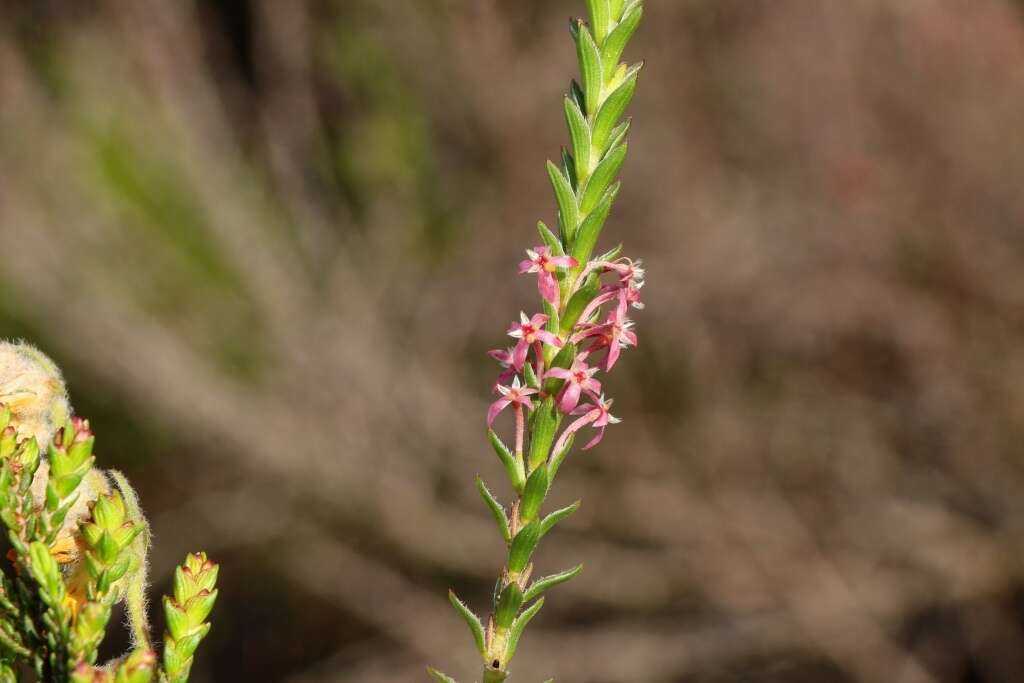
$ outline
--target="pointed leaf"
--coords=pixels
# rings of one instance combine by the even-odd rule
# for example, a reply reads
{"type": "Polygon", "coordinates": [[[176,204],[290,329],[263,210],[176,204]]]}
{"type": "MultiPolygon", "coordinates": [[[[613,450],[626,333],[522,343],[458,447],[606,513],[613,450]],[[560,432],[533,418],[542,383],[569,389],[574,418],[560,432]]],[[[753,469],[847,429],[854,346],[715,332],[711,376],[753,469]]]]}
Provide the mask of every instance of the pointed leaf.
{"type": "Polygon", "coordinates": [[[573,192],[575,192],[577,188],[577,177],[575,167],[575,161],[567,148],[563,147],[561,151],[564,175],[568,180],[573,192]]]}
{"type": "Polygon", "coordinates": [[[577,233],[577,239],[573,245],[572,256],[577,259],[578,263],[577,267],[573,269],[573,275],[578,275],[589,260],[594,248],[610,212],[613,203],[619,191],[620,183],[617,182],[606,191],[604,196],[595,208],[584,220],[577,233]]]}
{"type": "Polygon", "coordinates": [[[596,112],[600,103],[603,84],[603,75],[600,51],[589,27],[579,22],[576,34],[577,53],[581,72],[581,84],[585,98],[584,113],[589,116],[596,112]]]}
{"type": "Polygon", "coordinates": [[[509,554],[508,565],[509,571],[518,574],[522,573],[526,567],[540,537],[541,522],[535,519],[517,533],[512,542],[509,554]]]}
{"type": "Polygon", "coordinates": [[[610,6],[610,10],[613,21],[620,21],[622,16],[625,3],[625,0],[610,0],[609,4],[610,6]]]}
{"type": "Polygon", "coordinates": [[[496,604],[494,616],[496,626],[500,628],[506,628],[510,627],[521,607],[524,601],[522,592],[517,583],[511,581],[502,591],[496,604]]]}
{"type": "Polygon", "coordinates": [[[493,429],[488,429],[488,437],[492,447],[504,466],[509,480],[517,494],[521,494],[525,483],[525,476],[522,463],[508,449],[493,429]]]}
{"type": "Polygon", "coordinates": [[[476,480],[478,491],[492,513],[506,544],[511,543],[511,537],[509,529],[509,521],[505,509],[496,499],[491,493],[482,479],[478,476],[476,480]]]}
{"type": "Polygon", "coordinates": [[[449,599],[452,605],[466,622],[473,636],[477,649],[483,657],[485,652],[484,633],[483,627],[479,619],[457,596],[454,591],[449,590],[449,599]]]}
{"type": "Polygon", "coordinates": [[[554,397],[549,396],[534,411],[529,454],[529,465],[531,471],[543,463],[547,461],[549,454],[561,416],[555,405],[554,397]]]}
{"type": "Polygon", "coordinates": [[[602,45],[601,53],[605,80],[610,79],[618,67],[620,60],[625,48],[639,26],[643,13],[643,6],[635,3],[623,17],[621,21],[602,45]]]}
{"type": "Polygon", "coordinates": [[[580,315],[599,293],[601,284],[597,273],[591,273],[583,284],[570,299],[566,306],[560,321],[560,334],[568,335],[579,320],[580,315]]]}
{"type": "Polygon", "coordinates": [[[547,164],[548,173],[555,194],[559,212],[559,221],[562,233],[565,237],[567,243],[572,243],[579,221],[579,214],[576,196],[568,180],[550,160],[547,164]]]}
{"type": "Polygon", "coordinates": [[[583,90],[578,82],[574,78],[570,84],[569,96],[575,103],[581,112],[583,112],[586,116],[586,97],[583,90]]]}
{"type": "Polygon", "coordinates": [[[552,254],[556,256],[564,256],[566,253],[563,245],[560,239],[540,220],[537,227],[539,234],[543,243],[550,249],[552,254]]]}
{"type": "Polygon", "coordinates": [[[618,174],[626,157],[628,146],[624,144],[611,150],[597,167],[589,179],[583,192],[580,204],[580,212],[584,215],[589,214],[596,206],[618,174]]]}
{"type": "Polygon", "coordinates": [[[595,148],[601,150],[606,149],[612,133],[635,95],[638,73],[643,64],[634,67],[628,72],[623,82],[608,96],[594,120],[592,141],[595,148]]]}
{"type": "Polygon", "coordinates": [[[436,683],[457,683],[454,679],[450,677],[445,674],[438,671],[429,666],[426,667],[428,673],[431,677],[436,683]]]}
{"type": "Polygon", "coordinates": [[[602,44],[610,31],[612,21],[609,0],[587,0],[588,9],[594,31],[594,37],[598,45],[602,44]]]}
{"type": "Polygon", "coordinates": [[[542,607],[545,599],[541,597],[529,607],[518,617],[510,628],[508,645],[506,651],[506,659],[510,661],[513,657],[519,640],[526,626],[542,607]]]}
{"type": "Polygon", "coordinates": [[[531,363],[528,362],[524,364],[523,372],[526,385],[531,388],[539,389],[539,381],[533,368],[531,363]]]}
{"type": "Polygon", "coordinates": [[[556,525],[561,521],[568,517],[579,509],[581,501],[577,500],[573,504],[555,511],[546,516],[541,523],[540,535],[544,536],[556,525]]]}
{"type": "Polygon", "coordinates": [[[527,523],[536,517],[549,489],[549,483],[548,468],[544,463],[536,468],[527,481],[522,499],[520,510],[521,519],[527,523]]]}
{"type": "Polygon", "coordinates": [[[623,245],[620,243],[613,248],[597,257],[597,261],[607,262],[614,261],[622,253],[623,245]]]}
{"type": "Polygon", "coordinates": [[[63,523],[63,522],[71,508],[78,500],[80,496],[76,493],[64,502],[50,517],[50,525],[59,528],[63,523]]]}
{"type": "Polygon", "coordinates": [[[573,578],[581,572],[584,564],[580,564],[573,568],[556,574],[543,577],[533,582],[529,587],[523,597],[523,602],[528,602],[542,595],[544,592],[552,587],[565,582],[573,578]]]}
{"type": "MultiPolygon", "coordinates": [[[[545,325],[545,329],[553,334],[558,335],[560,324],[560,319],[557,307],[549,302],[543,301],[544,314],[548,316],[548,320],[545,325]]],[[[545,364],[549,363],[550,359],[557,355],[560,349],[549,345],[545,345],[545,364]]],[[[561,278],[561,273],[555,276],[561,278]]]]}
{"type": "Polygon", "coordinates": [[[508,672],[500,669],[496,670],[487,665],[483,673],[482,683],[504,683],[508,676],[508,672]]]}
{"type": "Polygon", "coordinates": [[[569,98],[565,98],[565,116],[570,135],[572,153],[574,158],[578,185],[583,184],[590,173],[591,139],[591,132],[583,113],[578,105],[569,98]]]}
{"type": "Polygon", "coordinates": [[[611,133],[609,141],[607,145],[608,149],[614,149],[624,143],[631,126],[631,119],[627,118],[626,120],[616,126],[611,133]]]}

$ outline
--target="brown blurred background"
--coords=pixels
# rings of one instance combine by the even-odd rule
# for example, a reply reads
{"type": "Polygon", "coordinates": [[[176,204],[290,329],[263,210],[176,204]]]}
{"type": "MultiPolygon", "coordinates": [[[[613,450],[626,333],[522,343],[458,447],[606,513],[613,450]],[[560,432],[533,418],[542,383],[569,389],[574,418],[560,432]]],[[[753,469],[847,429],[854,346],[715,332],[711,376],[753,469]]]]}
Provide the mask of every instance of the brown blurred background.
{"type": "MultiPolygon", "coordinates": [[[[565,140],[559,103],[575,64],[565,18],[582,12],[583,0],[0,0],[0,335],[38,342],[66,369],[77,411],[94,420],[102,463],[123,469],[136,484],[155,528],[154,593],[167,587],[170,568],[190,549],[205,548],[222,563],[222,594],[193,681],[418,681],[428,661],[468,682],[479,672],[469,635],[444,599],[450,585],[483,612],[501,559],[501,542],[471,484],[478,472],[508,497],[482,431],[493,365],[483,353],[502,344],[507,323],[536,300],[534,283],[514,272],[537,218],[554,219],[543,163],[565,140]]],[[[1024,680],[1024,164],[1024,2],[1011,0],[649,0],[647,18],[628,55],[648,62],[634,106],[634,140],[605,245],[621,241],[649,267],[640,349],[628,353],[606,385],[624,419],[595,451],[570,459],[551,503],[584,497],[584,508],[541,546],[537,570],[546,573],[586,561],[585,574],[557,591],[527,632],[513,667],[514,680],[568,683],[771,682],[1011,683],[1024,680]]]]}

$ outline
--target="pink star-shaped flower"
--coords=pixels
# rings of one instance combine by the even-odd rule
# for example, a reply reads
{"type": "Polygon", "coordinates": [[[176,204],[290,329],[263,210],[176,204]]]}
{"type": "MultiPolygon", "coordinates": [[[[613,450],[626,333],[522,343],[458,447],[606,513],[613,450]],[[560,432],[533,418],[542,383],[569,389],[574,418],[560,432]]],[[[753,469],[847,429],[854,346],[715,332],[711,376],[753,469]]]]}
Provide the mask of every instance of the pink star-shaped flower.
{"type": "Polygon", "coordinates": [[[626,316],[628,308],[628,298],[624,290],[619,291],[619,302],[615,310],[609,314],[608,319],[602,324],[584,326],[572,339],[577,342],[590,337],[596,337],[594,344],[587,350],[588,354],[592,353],[602,348],[607,348],[608,352],[604,362],[604,368],[607,372],[614,366],[623,348],[637,345],[637,334],[631,329],[633,324],[626,316]]]}
{"type": "Polygon", "coordinates": [[[565,413],[570,413],[578,404],[581,394],[585,392],[593,397],[599,395],[601,390],[601,383],[592,376],[598,371],[598,367],[589,367],[582,356],[577,356],[569,369],[559,368],[552,368],[545,373],[545,377],[553,377],[566,380],[559,405],[560,410],[565,413]]]}
{"type": "Polygon", "coordinates": [[[536,389],[521,386],[517,376],[510,386],[499,385],[497,388],[502,397],[492,403],[488,411],[487,420],[488,426],[492,425],[498,414],[507,407],[511,405],[516,408],[518,417],[524,407],[529,410],[533,407],[530,395],[538,393],[536,389]]]}
{"type": "Polygon", "coordinates": [[[555,306],[559,304],[559,288],[557,280],[553,274],[561,268],[574,268],[578,263],[575,258],[568,256],[552,256],[549,248],[545,246],[539,246],[526,251],[529,258],[520,263],[519,270],[520,274],[533,273],[538,273],[538,290],[543,299],[555,306]]]}
{"type": "Polygon", "coordinates": [[[612,416],[609,411],[613,403],[613,399],[606,399],[603,395],[593,399],[593,403],[584,404],[573,410],[571,414],[580,416],[570,424],[560,436],[555,445],[553,452],[558,453],[563,449],[571,436],[587,425],[597,429],[597,433],[581,450],[587,450],[597,445],[603,438],[606,425],[622,422],[619,418],[612,416]]]}
{"type": "Polygon", "coordinates": [[[558,348],[563,347],[563,341],[550,332],[543,328],[549,318],[546,314],[537,314],[529,319],[522,311],[520,323],[513,325],[508,332],[509,336],[519,339],[512,353],[512,364],[516,371],[520,371],[524,365],[527,354],[532,345],[546,343],[558,348]]]}

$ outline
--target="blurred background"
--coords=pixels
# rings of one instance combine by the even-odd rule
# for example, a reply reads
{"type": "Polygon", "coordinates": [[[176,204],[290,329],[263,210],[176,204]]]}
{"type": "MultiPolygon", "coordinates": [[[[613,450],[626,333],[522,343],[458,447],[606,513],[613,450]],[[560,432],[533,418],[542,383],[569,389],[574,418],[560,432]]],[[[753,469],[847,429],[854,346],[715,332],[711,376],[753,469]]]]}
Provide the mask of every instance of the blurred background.
{"type": "MultiPolygon", "coordinates": [[[[39,343],[66,371],[75,407],[94,423],[102,465],[124,469],[139,490],[155,530],[154,592],[168,589],[169,571],[190,549],[207,549],[222,565],[222,593],[193,681],[418,681],[429,662],[467,682],[480,674],[470,637],[444,597],[450,585],[483,612],[501,561],[501,542],[471,483],[478,472],[509,498],[482,429],[494,368],[484,351],[503,345],[509,320],[536,302],[535,280],[514,275],[537,219],[555,220],[543,164],[566,140],[559,101],[576,66],[565,19],[584,10],[577,0],[0,0],[0,336],[39,343]]],[[[512,678],[577,683],[875,682],[988,683],[1024,681],[1024,146],[1024,4],[1019,0],[654,0],[627,56],[648,61],[634,105],[634,132],[623,188],[603,241],[646,261],[648,309],[638,315],[641,341],[605,384],[623,421],[597,450],[570,458],[550,505],[584,498],[584,507],[541,547],[539,573],[587,562],[583,576],[559,589],[525,635],[512,678]]]]}

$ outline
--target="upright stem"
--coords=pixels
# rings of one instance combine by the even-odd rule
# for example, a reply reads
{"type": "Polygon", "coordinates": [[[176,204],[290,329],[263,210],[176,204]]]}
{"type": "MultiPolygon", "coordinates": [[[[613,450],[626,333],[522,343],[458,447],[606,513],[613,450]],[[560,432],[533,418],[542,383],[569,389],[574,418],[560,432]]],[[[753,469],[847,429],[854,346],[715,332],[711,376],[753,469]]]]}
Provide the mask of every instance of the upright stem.
{"type": "MultiPolygon", "coordinates": [[[[523,445],[524,439],[525,423],[523,407],[516,403],[515,408],[516,431],[515,452],[517,461],[524,461],[523,445]]],[[[524,462],[524,471],[527,466],[524,462]]]]}
{"type": "MultiPolygon", "coordinates": [[[[512,381],[512,387],[521,387],[519,374],[523,374],[535,402],[528,423],[523,403],[516,402],[514,455],[493,429],[487,433],[517,496],[507,510],[478,477],[478,489],[497,522],[507,546],[506,559],[495,587],[493,608],[485,624],[451,591],[449,600],[468,625],[484,662],[482,683],[504,683],[522,631],[544,604],[544,591],[577,575],[582,565],[532,581],[531,557],[541,537],[578,508],[578,502],[544,516],[540,513],[554,477],[572,444],[575,432],[589,424],[598,431],[585,448],[599,443],[606,425],[616,421],[607,411],[611,401],[588,391],[578,417],[558,435],[566,414],[555,400],[574,361],[582,361],[603,344],[593,330],[602,326],[590,318],[619,291],[629,287],[634,295],[642,285],[642,272],[619,277],[615,283],[601,283],[601,276],[615,269],[618,247],[595,258],[593,253],[620,186],[616,179],[626,155],[630,123],[622,120],[635,90],[640,64],[631,67],[621,63],[622,52],[642,19],[644,0],[587,0],[591,23],[573,19],[570,26],[580,65],[580,81],[573,82],[563,103],[571,144],[563,152],[560,166],[550,161],[546,166],[558,207],[559,226],[556,232],[539,222],[538,231],[543,245],[527,252],[536,265],[542,248],[560,277],[558,306],[550,305],[544,280],[551,272],[528,267],[520,272],[538,273],[546,324],[529,349],[534,355],[512,381]],[[563,371],[550,374],[553,366],[563,371]]],[[[449,676],[427,669],[436,682],[455,683],[449,676]]],[[[628,325],[622,312],[602,325],[628,325]]],[[[500,399],[492,405],[492,411],[503,409],[508,401],[500,399]]]]}

